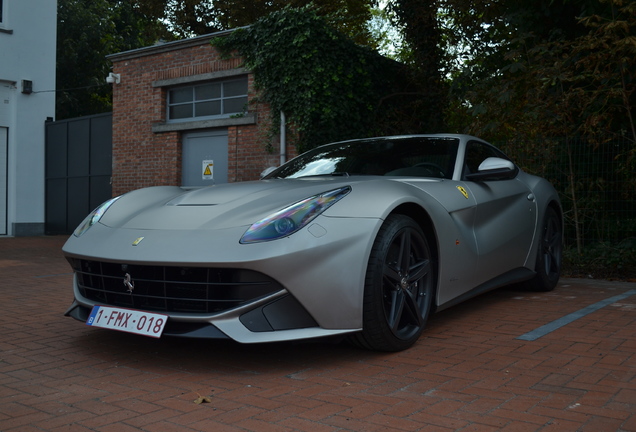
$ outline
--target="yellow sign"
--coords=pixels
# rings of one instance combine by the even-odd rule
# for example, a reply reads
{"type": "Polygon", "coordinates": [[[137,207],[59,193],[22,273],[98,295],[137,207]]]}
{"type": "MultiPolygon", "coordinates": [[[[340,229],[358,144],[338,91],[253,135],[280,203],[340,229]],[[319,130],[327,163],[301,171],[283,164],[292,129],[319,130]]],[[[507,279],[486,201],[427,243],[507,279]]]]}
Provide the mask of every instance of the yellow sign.
{"type": "Polygon", "coordinates": [[[457,188],[462,194],[467,200],[469,197],[467,190],[463,187],[461,186],[457,186],[457,188]]]}
{"type": "Polygon", "coordinates": [[[213,180],[213,171],[214,161],[212,160],[203,160],[202,163],[202,179],[205,180],[213,180]]]}

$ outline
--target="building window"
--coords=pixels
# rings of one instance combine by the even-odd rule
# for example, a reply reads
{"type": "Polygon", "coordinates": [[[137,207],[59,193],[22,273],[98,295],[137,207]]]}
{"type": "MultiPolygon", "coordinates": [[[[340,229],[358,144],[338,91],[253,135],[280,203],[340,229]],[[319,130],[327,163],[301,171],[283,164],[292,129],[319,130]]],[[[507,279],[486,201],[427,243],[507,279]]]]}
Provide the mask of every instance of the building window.
{"type": "Polygon", "coordinates": [[[195,119],[199,120],[203,119],[220,118],[247,112],[247,75],[237,79],[207,82],[200,84],[173,88],[168,90],[168,121],[182,121],[195,119]]]}

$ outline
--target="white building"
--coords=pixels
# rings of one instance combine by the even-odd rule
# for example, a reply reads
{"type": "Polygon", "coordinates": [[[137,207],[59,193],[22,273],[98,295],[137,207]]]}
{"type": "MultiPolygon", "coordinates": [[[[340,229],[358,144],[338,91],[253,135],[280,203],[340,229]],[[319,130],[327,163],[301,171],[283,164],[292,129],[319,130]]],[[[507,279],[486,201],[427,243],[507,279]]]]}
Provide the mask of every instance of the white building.
{"type": "Polygon", "coordinates": [[[57,0],[0,0],[0,236],[23,236],[44,234],[45,210],[45,123],[47,119],[53,119],[55,114],[55,89],[57,0]]]}

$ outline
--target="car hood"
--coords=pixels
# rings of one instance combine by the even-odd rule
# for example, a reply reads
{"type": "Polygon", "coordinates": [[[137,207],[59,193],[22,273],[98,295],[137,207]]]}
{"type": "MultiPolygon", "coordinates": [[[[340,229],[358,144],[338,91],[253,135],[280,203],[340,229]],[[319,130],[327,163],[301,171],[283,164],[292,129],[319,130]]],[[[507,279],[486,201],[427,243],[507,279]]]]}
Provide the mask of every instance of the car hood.
{"type": "Polygon", "coordinates": [[[280,180],[270,180],[225,184],[190,190],[170,186],[141,189],[123,195],[115,204],[110,207],[100,221],[104,225],[115,228],[140,229],[223,229],[249,225],[279,210],[308,197],[338,188],[353,183],[339,178],[280,180]]]}

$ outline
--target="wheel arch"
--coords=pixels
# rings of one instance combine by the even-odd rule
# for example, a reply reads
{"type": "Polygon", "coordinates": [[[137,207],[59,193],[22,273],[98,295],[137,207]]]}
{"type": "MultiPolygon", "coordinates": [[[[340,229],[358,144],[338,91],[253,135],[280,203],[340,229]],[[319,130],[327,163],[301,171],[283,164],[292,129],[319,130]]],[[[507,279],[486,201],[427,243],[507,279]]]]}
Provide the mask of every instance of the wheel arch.
{"type": "MultiPolygon", "coordinates": [[[[537,234],[539,234],[546,212],[550,209],[554,210],[558,216],[560,221],[562,235],[564,232],[565,226],[564,217],[564,213],[560,201],[557,196],[553,196],[546,201],[544,206],[537,220],[537,234]]],[[[532,268],[530,265],[526,265],[533,270],[536,271],[536,260],[537,256],[540,252],[540,237],[537,236],[532,249],[530,253],[529,257],[533,257],[531,261],[528,261],[528,264],[532,263],[532,268]]]]}
{"type": "Polygon", "coordinates": [[[563,243],[564,229],[563,212],[557,199],[553,199],[548,201],[545,207],[538,230],[539,230],[537,241],[534,268],[535,276],[526,282],[525,286],[532,291],[545,292],[553,290],[557,286],[560,276],[562,267],[563,255],[563,243]],[[557,227],[551,227],[552,224],[561,225],[557,227]],[[554,235],[552,229],[559,231],[554,235]]]}
{"type": "Polygon", "coordinates": [[[564,216],[561,204],[560,203],[557,199],[553,199],[547,204],[547,208],[553,208],[556,212],[559,217],[562,224],[563,224],[564,220],[564,216]]]}

